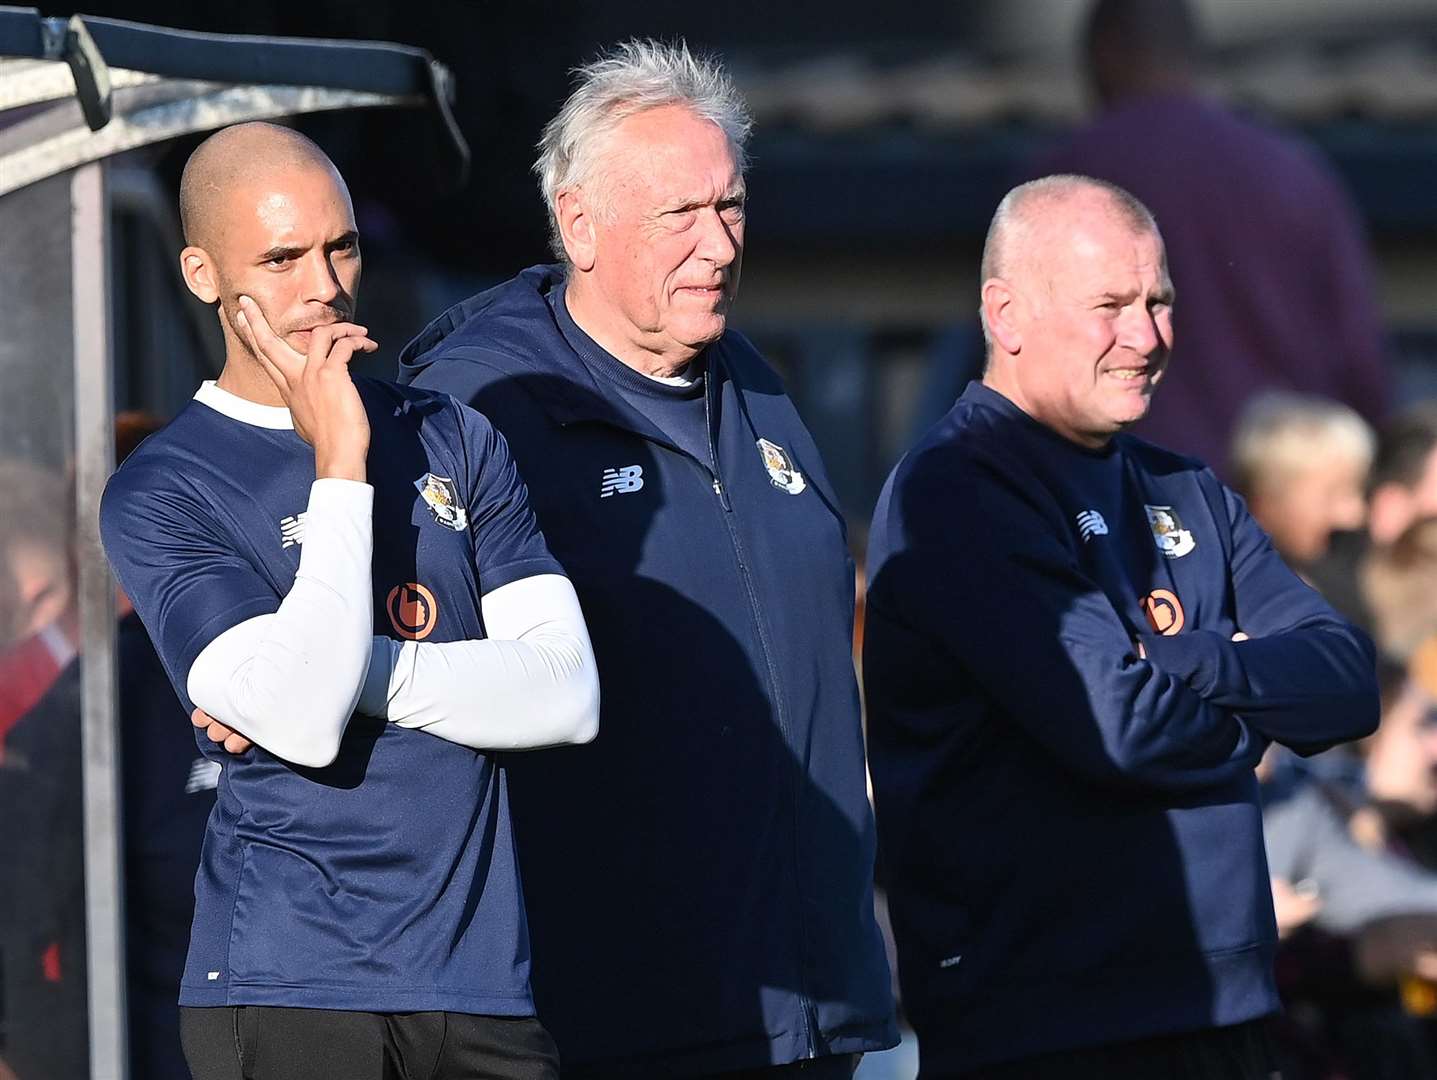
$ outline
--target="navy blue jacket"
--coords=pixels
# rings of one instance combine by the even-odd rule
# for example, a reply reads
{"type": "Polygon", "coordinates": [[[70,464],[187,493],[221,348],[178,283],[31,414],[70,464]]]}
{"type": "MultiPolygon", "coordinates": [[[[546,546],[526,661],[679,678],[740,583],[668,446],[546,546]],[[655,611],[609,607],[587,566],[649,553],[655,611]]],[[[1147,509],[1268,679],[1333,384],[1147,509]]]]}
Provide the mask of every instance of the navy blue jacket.
{"type": "Polygon", "coordinates": [[[975,383],[895,470],[880,496],[873,521],[864,662],[872,768],[905,1005],[919,1035],[924,1073],[945,1073],[1052,1051],[1243,1022],[1278,1009],[1271,969],[1275,932],[1254,765],[1271,739],[1307,752],[1373,731],[1378,713],[1372,645],[1284,566],[1239,499],[1198,463],[1122,434],[1101,451],[1086,451],[1033,420],[997,392],[975,383]]]}
{"type": "Polygon", "coordinates": [[[776,377],[749,343],[731,331],[705,352],[710,461],[689,455],[581,357],[561,331],[546,295],[563,283],[558,268],[537,267],[440,315],[402,354],[400,380],[446,391],[481,410],[508,440],[549,545],[576,587],[594,644],[602,688],[601,732],[594,744],[506,758],[532,940],[533,982],[540,1017],[554,1034],[566,1066],[608,1065],[635,1076],[738,1068],[882,1048],[896,1042],[887,967],[871,904],[874,839],[850,646],[854,593],[843,521],[813,442],[776,377]]]}

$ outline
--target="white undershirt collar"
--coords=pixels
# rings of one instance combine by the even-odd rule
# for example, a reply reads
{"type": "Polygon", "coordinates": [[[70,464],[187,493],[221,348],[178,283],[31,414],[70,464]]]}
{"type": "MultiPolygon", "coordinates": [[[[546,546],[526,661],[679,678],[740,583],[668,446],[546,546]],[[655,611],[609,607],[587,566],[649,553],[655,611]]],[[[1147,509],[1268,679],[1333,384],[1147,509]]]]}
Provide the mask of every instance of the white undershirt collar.
{"type": "Polygon", "coordinates": [[[670,376],[660,376],[647,373],[643,373],[646,377],[655,382],[682,388],[692,387],[697,380],[694,362],[690,361],[683,369],[670,376]]]}
{"type": "Polygon", "coordinates": [[[193,396],[195,400],[230,418],[253,426],[278,430],[293,430],[293,421],[289,410],[282,406],[269,406],[242,398],[218,386],[215,380],[205,380],[193,396]]]}

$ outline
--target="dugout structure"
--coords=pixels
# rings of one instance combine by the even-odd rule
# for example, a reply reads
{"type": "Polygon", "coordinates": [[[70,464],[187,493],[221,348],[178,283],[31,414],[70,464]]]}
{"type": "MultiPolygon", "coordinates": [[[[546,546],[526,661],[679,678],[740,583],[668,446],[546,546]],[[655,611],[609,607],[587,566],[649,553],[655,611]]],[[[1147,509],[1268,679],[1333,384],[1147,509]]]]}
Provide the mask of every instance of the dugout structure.
{"type": "MultiPolygon", "coordinates": [[[[20,1078],[120,1080],[127,1076],[122,837],[116,662],[116,595],[98,537],[98,500],[113,466],[115,386],[137,375],[115,365],[114,297],[125,235],[112,230],[116,200],[134,195],[113,163],[142,148],[241,121],[370,108],[420,109],[442,173],[457,181],[467,170],[468,152],[450,113],[453,87],[448,71],[421,50],[391,44],[203,34],[93,17],[44,18],[34,9],[0,7],[0,387],[0,679],[11,659],[11,679],[0,691],[6,753],[0,760],[0,1015],[0,1061],[20,1078]]],[[[127,365],[183,365],[183,357],[130,357],[127,365]]]]}

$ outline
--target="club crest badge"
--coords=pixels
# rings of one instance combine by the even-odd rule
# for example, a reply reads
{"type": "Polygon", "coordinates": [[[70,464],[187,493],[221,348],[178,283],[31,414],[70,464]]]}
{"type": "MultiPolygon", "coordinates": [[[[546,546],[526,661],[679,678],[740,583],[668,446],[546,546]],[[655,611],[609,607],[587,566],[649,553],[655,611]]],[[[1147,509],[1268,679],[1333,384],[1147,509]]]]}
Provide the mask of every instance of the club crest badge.
{"type": "Polygon", "coordinates": [[[1195,549],[1195,541],[1191,531],[1184,529],[1177,513],[1172,506],[1154,506],[1145,504],[1144,508],[1149,521],[1155,544],[1160,552],[1167,558],[1181,558],[1195,549]]]}
{"type": "Polygon", "coordinates": [[[452,479],[437,476],[431,473],[427,473],[413,483],[439,524],[458,532],[464,531],[468,526],[467,513],[460,501],[457,487],[452,479]]]}
{"type": "Polygon", "coordinates": [[[791,495],[798,495],[806,489],[807,485],[803,475],[794,466],[786,451],[781,447],[766,439],[760,438],[756,443],[773,485],[791,495]]]}

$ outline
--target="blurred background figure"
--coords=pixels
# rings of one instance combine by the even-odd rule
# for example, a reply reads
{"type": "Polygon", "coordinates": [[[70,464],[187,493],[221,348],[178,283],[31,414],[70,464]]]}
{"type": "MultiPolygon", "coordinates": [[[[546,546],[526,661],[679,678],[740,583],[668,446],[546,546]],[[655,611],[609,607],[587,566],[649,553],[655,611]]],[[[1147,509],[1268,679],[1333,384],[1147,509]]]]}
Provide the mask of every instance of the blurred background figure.
{"type": "Polygon", "coordinates": [[[0,864],[6,879],[0,900],[0,1059],[21,1079],[69,1080],[89,1075],[86,1012],[83,832],[80,799],[80,688],[76,658],[77,621],[72,548],[74,499],[70,484],[57,473],[24,461],[0,461],[0,489],[5,495],[5,514],[0,524],[0,580],[9,577],[14,587],[0,601],[8,610],[0,623],[11,627],[12,641],[0,656],[0,746],[0,864]]]}
{"type": "Polygon", "coordinates": [[[1250,510],[1288,563],[1301,572],[1327,554],[1333,533],[1360,529],[1366,521],[1365,486],[1376,446],[1371,428],[1354,410],[1337,402],[1313,396],[1286,392],[1266,392],[1252,399],[1237,418],[1228,465],[1233,485],[1246,499],[1250,510]]]}
{"type": "Polygon", "coordinates": [[[1368,476],[1366,526],[1361,529],[1332,534],[1326,555],[1304,568],[1309,579],[1347,618],[1371,631],[1374,619],[1361,590],[1360,569],[1373,547],[1384,548],[1394,544],[1412,525],[1424,518],[1437,516],[1437,401],[1419,402],[1390,419],[1379,429],[1374,460],[1368,476]]]}
{"type": "MultiPolygon", "coordinates": [[[[0,624],[10,637],[0,639],[0,856],[6,880],[0,899],[0,1058],[20,1080],[63,1080],[88,1076],[81,780],[81,660],[72,551],[74,495],[70,483],[52,471],[25,462],[0,462],[0,491],[5,491],[7,512],[0,524],[0,583],[15,582],[0,594],[0,624]]],[[[214,802],[219,768],[199,754],[191,726],[127,597],[118,595],[117,669],[123,760],[122,787],[130,1074],[136,1080],[189,1080],[179,1042],[177,997],[193,911],[193,885],[206,820],[214,802]]],[[[161,425],[153,415],[130,412],[117,415],[115,429],[117,463],[161,425]]]]}
{"type": "Polygon", "coordinates": [[[1306,391],[1344,402],[1369,419],[1379,419],[1388,401],[1388,376],[1382,357],[1378,311],[1365,241],[1356,212],[1334,177],[1307,148],[1241,118],[1198,93],[1204,46],[1194,14],[1186,0],[1098,0],[1091,9],[1082,42],[1085,71],[1103,114],[1033,171],[1033,176],[1067,171],[1107,179],[1131,191],[1154,211],[1165,242],[1182,317],[1165,387],[1136,433],[1209,462],[1221,463],[1236,413],[1253,393],[1268,388],[1306,391]]]}

